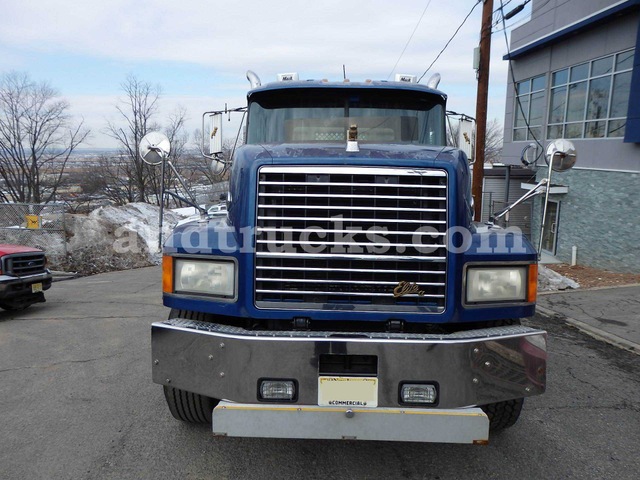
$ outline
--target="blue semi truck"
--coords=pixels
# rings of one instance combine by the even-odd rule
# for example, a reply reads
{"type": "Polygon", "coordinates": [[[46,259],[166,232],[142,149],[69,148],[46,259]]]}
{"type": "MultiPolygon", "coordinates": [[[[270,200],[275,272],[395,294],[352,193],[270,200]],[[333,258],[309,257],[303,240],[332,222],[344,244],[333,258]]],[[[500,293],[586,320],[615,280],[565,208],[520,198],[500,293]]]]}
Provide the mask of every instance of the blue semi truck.
{"type": "MultiPolygon", "coordinates": [[[[338,82],[297,80],[296,75],[281,75],[279,81],[262,86],[254,73],[248,76],[253,85],[247,96],[245,140],[231,161],[227,207],[177,226],[165,243],[163,253],[163,304],[172,309],[167,320],[152,324],[153,381],[162,385],[171,415],[184,422],[209,423],[216,435],[266,437],[417,441],[485,444],[491,431],[511,426],[518,420],[525,398],[544,393],[546,378],[546,332],[521,325],[520,319],[534,315],[537,290],[537,252],[520,232],[473,222],[469,161],[462,151],[445,145],[446,94],[403,75],[395,81],[338,82]]],[[[219,138],[218,125],[207,133],[219,138]]],[[[222,111],[211,115],[214,126],[222,111]]]]}

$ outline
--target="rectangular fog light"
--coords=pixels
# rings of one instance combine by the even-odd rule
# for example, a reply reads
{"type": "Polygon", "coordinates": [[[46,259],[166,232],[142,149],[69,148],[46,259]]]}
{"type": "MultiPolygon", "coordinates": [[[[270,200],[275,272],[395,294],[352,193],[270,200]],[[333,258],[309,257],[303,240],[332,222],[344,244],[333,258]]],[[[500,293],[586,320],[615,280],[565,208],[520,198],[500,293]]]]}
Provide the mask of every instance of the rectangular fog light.
{"type": "Polygon", "coordinates": [[[435,404],[437,397],[437,391],[435,385],[429,384],[403,384],[401,388],[401,399],[403,403],[418,404],[435,404]]]}
{"type": "Polygon", "coordinates": [[[295,382],[292,380],[262,380],[259,389],[260,399],[267,401],[293,401],[296,395],[295,388],[295,382]]]}

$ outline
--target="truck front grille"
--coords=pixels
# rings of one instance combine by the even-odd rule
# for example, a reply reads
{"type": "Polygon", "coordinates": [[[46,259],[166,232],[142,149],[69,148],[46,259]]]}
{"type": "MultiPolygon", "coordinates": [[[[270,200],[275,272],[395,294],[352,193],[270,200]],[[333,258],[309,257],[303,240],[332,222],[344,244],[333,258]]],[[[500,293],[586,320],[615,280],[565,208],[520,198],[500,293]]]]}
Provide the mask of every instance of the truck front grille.
{"type": "Polygon", "coordinates": [[[313,167],[291,166],[264,166],[259,171],[256,242],[256,268],[255,303],[260,308],[372,310],[442,312],[445,306],[447,206],[447,176],[444,170],[427,169],[321,166],[313,167]]]}
{"type": "Polygon", "coordinates": [[[45,272],[46,265],[45,254],[40,252],[35,252],[33,253],[24,253],[8,255],[2,258],[2,272],[9,275],[20,276],[26,276],[45,272]]]}

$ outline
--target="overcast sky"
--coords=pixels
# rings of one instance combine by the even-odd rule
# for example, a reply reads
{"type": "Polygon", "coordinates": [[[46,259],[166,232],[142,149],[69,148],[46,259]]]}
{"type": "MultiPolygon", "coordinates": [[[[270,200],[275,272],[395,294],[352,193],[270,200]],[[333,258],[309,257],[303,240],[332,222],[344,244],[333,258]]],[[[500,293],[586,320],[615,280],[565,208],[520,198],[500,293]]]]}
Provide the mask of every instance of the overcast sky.
{"type": "MultiPolygon", "coordinates": [[[[248,84],[245,74],[248,69],[254,70],[265,83],[275,80],[276,73],[298,72],[301,78],[342,80],[344,64],[348,78],[354,81],[392,78],[394,73],[422,75],[475,4],[477,0],[259,0],[234,1],[202,0],[112,0],[101,2],[82,0],[0,0],[2,23],[0,30],[0,74],[14,70],[28,72],[33,80],[47,81],[72,103],[72,114],[82,117],[92,132],[88,147],[114,147],[113,143],[103,132],[107,120],[116,120],[115,104],[122,95],[121,84],[129,74],[162,87],[161,109],[157,119],[160,123],[179,104],[188,110],[189,130],[197,128],[203,111],[244,105],[248,84]],[[397,62],[415,28],[415,33],[395,68],[397,62]]],[[[473,49],[478,44],[482,7],[480,3],[448,48],[424,78],[424,84],[432,73],[438,72],[443,76],[439,88],[449,95],[448,109],[475,116],[476,75],[472,67],[473,49]]],[[[500,23],[493,33],[489,107],[489,118],[503,121],[507,77],[506,46],[500,23]]],[[[527,20],[531,12],[527,9],[509,21],[507,25],[517,25],[527,20]]],[[[522,1],[504,0],[507,12],[522,1]]],[[[501,0],[494,0],[497,9],[501,0]]]]}

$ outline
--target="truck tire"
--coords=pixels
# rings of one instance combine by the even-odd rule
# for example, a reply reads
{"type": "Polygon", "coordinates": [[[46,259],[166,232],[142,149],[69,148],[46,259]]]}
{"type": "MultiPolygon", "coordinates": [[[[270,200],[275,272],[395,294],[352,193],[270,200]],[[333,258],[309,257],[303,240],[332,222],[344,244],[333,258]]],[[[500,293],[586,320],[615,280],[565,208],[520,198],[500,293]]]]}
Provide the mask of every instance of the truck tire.
{"type": "Polygon", "coordinates": [[[172,416],[178,420],[190,423],[204,423],[211,424],[212,420],[212,410],[217,405],[218,400],[198,394],[171,387],[163,386],[166,401],[172,416]]]}
{"type": "Polygon", "coordinates": [[[520,415],[524,401],[524,398],[517,399],[490,404],[481,406],[482,409],[489,418],[491,431],[496,431],[511,427],[516,423],[520,415]]]}
{"type": "MultiPolygon", "coordinates": [[[[212,409],[219,403],[218,399],[213,398],[172,387],[163,386],[166,401],[172,416],[178,420],[190,423],[204,423],[211,424],[212,420],[212,409]]],[[[168,318],[182,318],[194,320],[205,320],[205,314],[200,312],[172,309],[168,318]]]]}

